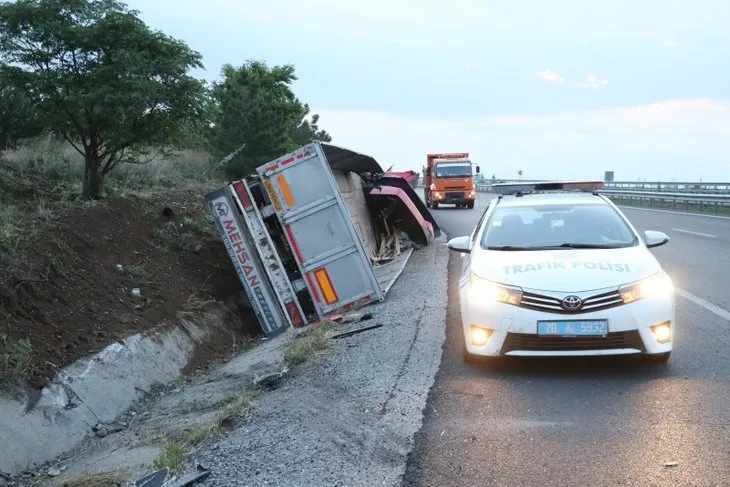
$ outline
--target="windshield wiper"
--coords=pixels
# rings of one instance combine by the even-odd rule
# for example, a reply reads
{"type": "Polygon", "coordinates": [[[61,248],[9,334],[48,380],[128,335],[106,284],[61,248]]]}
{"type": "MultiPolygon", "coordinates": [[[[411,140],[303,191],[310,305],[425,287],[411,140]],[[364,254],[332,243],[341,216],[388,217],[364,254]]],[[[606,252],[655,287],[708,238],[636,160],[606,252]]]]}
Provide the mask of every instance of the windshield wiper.
{"type": "Polygon", "coordinates": [[[624,243],[616,244],[600,244],[578,243],[564,243],[556,247],[562,248],[585,249],[609,249],[626,247],[628,245],[624,243]]]}
{"type": "Polygon", "coordinates": [[[486,250],[512,251],[518,251],[537,250],[541,250],[545,248],[541,247],[534,247],[518,246],[504,245],[502,246],[488,246],[486,250]]]}

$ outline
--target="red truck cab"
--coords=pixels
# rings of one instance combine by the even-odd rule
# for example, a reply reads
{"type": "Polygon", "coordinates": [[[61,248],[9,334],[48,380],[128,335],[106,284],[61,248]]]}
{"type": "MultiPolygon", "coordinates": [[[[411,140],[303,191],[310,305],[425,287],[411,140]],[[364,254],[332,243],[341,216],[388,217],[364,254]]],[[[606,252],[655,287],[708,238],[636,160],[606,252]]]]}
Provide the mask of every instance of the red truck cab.
{"type": "MultiPolygon", "coordinates": [[[[437,209],[440,204],[452,204],[459,208],[474,208],[476,196],[476,186],[472,169],[473,164],[469,157],[469,153],[438,153],[436,154],[427,154],[427,165],[423,168],[424,196],[427,207],[437,209]]],[[[478,164],[476,170],[477,175],[480,170],[478,164]]]]}

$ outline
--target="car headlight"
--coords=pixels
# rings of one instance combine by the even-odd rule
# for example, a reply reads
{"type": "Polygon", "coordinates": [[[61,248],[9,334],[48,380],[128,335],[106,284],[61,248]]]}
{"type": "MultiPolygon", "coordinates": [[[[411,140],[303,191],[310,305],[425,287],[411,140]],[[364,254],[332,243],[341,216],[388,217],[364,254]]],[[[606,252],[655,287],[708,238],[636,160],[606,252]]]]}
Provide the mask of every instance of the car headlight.
{"type": "Polygon", "coordinates": [[[655,300],[660,300],[669,297],[673,292],[673,284],[670,277],[663,272],[633,284],[621,287],[619,291],[624,304],[626,304],[644,299],[655,300]]]}
{"type": "Polygon", "coordinates": [[[470,278],[469,287],[469,294],[471,299],[482,301],[486,303],[496,302],[514,305],[519,305],[522,295],[522,291],[520,288],[500,285],[495,283],[478,277],[472,274],[470,278]]]}

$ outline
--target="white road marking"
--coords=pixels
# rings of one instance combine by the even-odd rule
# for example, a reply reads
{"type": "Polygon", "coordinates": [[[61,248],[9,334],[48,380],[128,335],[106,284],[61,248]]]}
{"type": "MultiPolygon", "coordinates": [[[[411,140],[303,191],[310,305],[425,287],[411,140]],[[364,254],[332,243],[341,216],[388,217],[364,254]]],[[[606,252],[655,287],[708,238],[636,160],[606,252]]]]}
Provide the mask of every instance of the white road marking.
{"type": "Polygon", "coordinates": [[[676,294],[690,301],[707,310],[728,321],[730,321],[730,312],[724,309],[690,293],[680,288],[675,288],[676,294]]]}
{"type": "Polygon", "coordinates": [[[685,212],[666,210],[644,208],[631,206],[621,205],[616,205],[621,208],[635,210],[652,212],[665,213],[677,215],[691,216],[696,217],[702,217],[720,219],[730,220],[730,217],[726,216],[714,215],[699,213],[685,212]]]}
{"type": "Polygon", "coordinates": [[[698,232],[680,229],[678,228],[672,228],[672,231],[690,234],[705,237],[712,238],[716,238],[716,236],[714,235],[698,232]]]}

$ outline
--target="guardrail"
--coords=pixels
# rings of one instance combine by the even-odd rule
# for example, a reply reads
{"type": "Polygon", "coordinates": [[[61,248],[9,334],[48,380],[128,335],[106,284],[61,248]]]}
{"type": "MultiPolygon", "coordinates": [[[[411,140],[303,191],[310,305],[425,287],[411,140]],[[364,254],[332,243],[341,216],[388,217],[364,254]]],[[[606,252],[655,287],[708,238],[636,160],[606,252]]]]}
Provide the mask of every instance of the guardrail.
{"type": "Polygon", "coordinates": [[[719,213],[730,207],[730,194],[694,193],[646,191],[645,192],[632,190],[609,190],[598,191],[614,200],[626,200],[637,203],[641,208],[646,201],[647,207],[655,207],[677,209],[683,209],[688,211],[693,209],[702,212],[712,211],[719,213]]]}
{"type": "MultiPolygon", "coordinates": [[[[648,191],[657,192],[680,193],[723,194],[730,195],[730,183],[709,183],[687,182],[635,182],[616,181],[604,183],[604,189],[611,190],[639,191],[644,192],[648,191]]],[[[494,183],[515,183],[546,182],[549,180],[495,180],[494,183]]],[[[491,180],[488,184],[492,184],[491,180]]]]}
{"type": "MultiPolygon", "coordinates": [[[[642,182],[614,181],[604,183],[604,189],[609,190],[637,191],[642,192],[665,192],[669,193],[712,194],[730,195],[730,182],[642,182]]],[[[493,180],[489,179],[487,183],[485,179],[480,185],[489,185],[495,183],[519,183],[546,182],[550,180],[514,179],[499,179],[493,180]]],[[[419,177],[418,187],[422,187],[422,181],[419,177]]]]}
{"type": "Polygon", "coordinates": [[[646,191],[684,193],[723,194],[730,194],[730,183],[712,183],[690,182],[620,182],[614,181],[604,185],[605,189],[619,190],[646,191]]]}
{"type": "MultiPolygon", "coordinates": [[[[658,208],[705,212],[730,213],[730,193],[712,193],[682,192],[656,191],[644,191],[633,189],[611,189],[601,189],[599,193],[604,194],[619,203],[629,203],[641,207],[658,208]]],[[[491,184],[481,184],[476,186],[478,192],[491,192],[491,184]]],[[[543,182],[546,180],[536,181],[521,180],[521,182],[543,182]]],[[[499,183],[506,182],[519,182],[516,180],[510,181],[500,180],[499,183]]],[[[422,184],[418,184],[417,188],[422,189],[422,184]]]]}
{"type": "MultiPolygon", "coordinates": [[[[648,191],[604,189],[598,192],[620,203],[630,202],[641,207],[673,209],[678,210],[682,209],[688,211],[693,210],[701,212],[726,212],[730,207],[730,194],[696,193],[648,191]]],[[[491,185],[477,185],[477,192],[491,192],[491,185]]]]}

